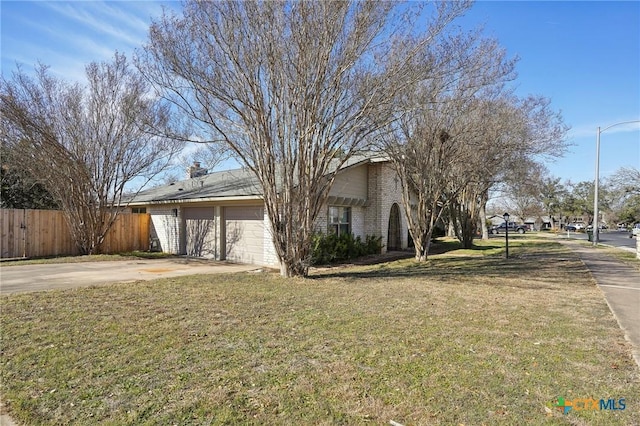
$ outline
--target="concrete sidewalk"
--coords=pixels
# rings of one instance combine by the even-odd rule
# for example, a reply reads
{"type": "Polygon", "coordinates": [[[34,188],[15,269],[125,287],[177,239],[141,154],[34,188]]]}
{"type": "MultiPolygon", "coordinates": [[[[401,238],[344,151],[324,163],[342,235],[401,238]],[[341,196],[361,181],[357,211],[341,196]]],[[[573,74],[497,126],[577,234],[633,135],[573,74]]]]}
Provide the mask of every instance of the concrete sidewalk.
{"type": "Polygon", "coordinates": [[[636,362],[640,367],[640,273],[637,269],[632,267],[604,252],[590,246],[586,246],[576,241],[560,240],[560,242],[571,249],[583,262],[590,271],[604,295],[611,311],[618,322],[626,337],[633,345],[633,356],[636,362]]]}

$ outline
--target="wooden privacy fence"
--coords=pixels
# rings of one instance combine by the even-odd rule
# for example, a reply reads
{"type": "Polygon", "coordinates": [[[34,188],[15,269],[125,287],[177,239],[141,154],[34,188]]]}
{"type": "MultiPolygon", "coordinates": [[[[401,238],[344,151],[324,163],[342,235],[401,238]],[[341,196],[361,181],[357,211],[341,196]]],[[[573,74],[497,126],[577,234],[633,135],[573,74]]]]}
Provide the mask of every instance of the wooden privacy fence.
{"type": "MultiPolygon", "coordinates": [[[[0,209],[1,242],[0,257],[5,258],[55,256],[62,255],[74,255],[80,254],[73,240],[62,211],[48,210],[42,210],[0,209]]],[[[136,214],[122,213],[107,234],[102,247],[102,253],[112,253],[125,252],[137,250],[144,251],[149,249],[150,214],[136,214]]]]}

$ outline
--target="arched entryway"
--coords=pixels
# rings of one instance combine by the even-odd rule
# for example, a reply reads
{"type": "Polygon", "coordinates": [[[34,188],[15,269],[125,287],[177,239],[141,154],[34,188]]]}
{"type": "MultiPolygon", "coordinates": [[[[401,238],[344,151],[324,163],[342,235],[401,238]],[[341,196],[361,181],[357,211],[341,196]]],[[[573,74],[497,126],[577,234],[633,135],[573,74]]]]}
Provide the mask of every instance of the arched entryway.
{"type": "Polygon", "coordinates": [[[388,227],[387,246],[387,251],[400,250],[401,248],[401,235],[400,214],[400,210],[398,204],[394,203],[391,208],[389,219],[388,227]]]}

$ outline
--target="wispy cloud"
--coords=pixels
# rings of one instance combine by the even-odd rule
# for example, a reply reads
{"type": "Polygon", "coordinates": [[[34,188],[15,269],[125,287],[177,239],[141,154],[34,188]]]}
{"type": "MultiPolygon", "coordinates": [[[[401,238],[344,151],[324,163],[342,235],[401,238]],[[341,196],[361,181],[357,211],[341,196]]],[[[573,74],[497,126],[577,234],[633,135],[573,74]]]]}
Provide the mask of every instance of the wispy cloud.
{"type": "Polygon", "coordinates": [[[598,125],[599,124],[583,124],[571,129],[568,134],[569,138],[575,138],[592,137],[595,139],[597,135],[597,130],[599,126],[602,132],[606,131],[607,134],[624,133],[632,132],[640,130],[640,117],[636,118],[629,118],[617,120],[611,120],[598,125]],[[625,123],[623,124],[615,124],[617,123],[625,123]]]}
{"type": "Polygon", "coordinates": [[[158,2],[138,1],[80,1],[58,2],[42,2],[9,3],[2,9],[2,73],[7,76],[17,64],[22,64],[27,72],[38,62],[48,65],[53,73],[66,79],[77,81],[84,81],[84,69],[88,62],[110,60],[116,50],[131,56],[133,50],[142,46],[147,37],[149,25],[152,19],[162,14],[162,4],[158,2]]]}
{"type": "Polygon", "coordinates": [[[147,19],[142,18],[130,12],[130,9],[119,8],[117,3],[91,2],[55,3],[57,2],[46,3],[47,8],[65,19],[74,23],[85,31],[89,30],[98,37],[106,36],[128,47],[135,47],[145,38],[149,23],[147,19]]]}

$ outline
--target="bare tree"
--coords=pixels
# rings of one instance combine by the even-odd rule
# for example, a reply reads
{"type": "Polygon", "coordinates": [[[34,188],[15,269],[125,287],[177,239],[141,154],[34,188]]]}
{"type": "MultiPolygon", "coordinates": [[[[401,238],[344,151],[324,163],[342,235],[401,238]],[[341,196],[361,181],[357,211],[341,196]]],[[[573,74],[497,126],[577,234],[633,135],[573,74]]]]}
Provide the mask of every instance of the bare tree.
{"type": "Polygon", "coordinates": [[[436,223],[441,217],[448,204],[446,196],[448,190],[456,191],[448,185],[453,179],[453,172],[452,162],[462,161],[457,154],[465,155],[459,151],[459,145],[454,138],[445,130],[440,130],[436,127],[409,130],[404,126],[406,136],[410,131],[411,142],[401,145],[395,145],[397,150],[392,152],[391,143],[387,150],[392,153],[393,163],[398,174],[401,185],[403,204],[410,234],[414,242],[416,260],[425,260],[428,254],[432,234],[436,223]]]}
{"type": "Polygon", "coordinates": [[[167,15],[152,25],[148,46],[140,53],[139,66],[148,78],[164,90],[165,96],[190,119],[194,127],[210,135],[210,140],[226,142],[260,182],[282,276],[307,275],[310,262],[310,244],[315,220],[326,201],[337,170],[355,154],[367,146],[369,138],[397,117],[393,100],[417,80],[422,79],[431,71],[414,67],[428,53],[428,48],[449,23],[469,7],[469,2],[432,2],[422,12],[433,12],[427,21],[420,19],[421,4],[361,1],[320,2],[187,1],[181,16],[167,15]]]}
{"type": "Polygon", "coordinates": [[[640,170],[632,167],[622,167],[616,171],[613,175],[609,177],[607,184],[615,188],[622,193],[632,195],[640,195],[640,170]]]}
{"type": "Polygon", "coordinates": [[[199,163],[210,172],[225,161],[231,158],[231,154],[225,145],[208,143],[209,144],[203,144],[199,143],[185,149],[176,159],[176,164],[180,167],[182,171],[187,170],[196,162],[199,163]]]}
{"type": "Polygon", "coordinates": [[[503,49],[493,40],[481,39],[479,31],[468,35],[460,35],[439,40],[428,58],[434,69],[428,78],[420,82],[409,94],[398,100],[404,109],[402,118],[393,124],[394,130],[392,137],[385,139],[385,149],[396,169],[403,189],[403,199],[409,230],[414,241],[416,260],[423,260],[427,258],[433,230],[436,223],[450,207],[451,202],[458,199],[461,193],[478,178],[472,166],[478,163],[477,130],[481,120],[476,119],[479,99],[496,96],[501,93],[505,83],[513,78],[514,60],[508,60],[503,49]]]}
{"type": "Polygon", "coordinates": [[[633,224],[640,221],[640,170],[632,167],[623,167],[618,170],[611,176],[607,179],[603,194],[609,193],[611,200],[610,207],[610,212],[613,219],[620,222],[633,224]]]}
{"type": "Polygon", "coordinates": [[[409,97],[399,100],[405,107],[402,119],[396,122],[394,138],[387,138],[386,149],[396,168],[403,186],[403,201],[408,217],[409,230],[416,245],[416,260],[422,260],[427,257],[434,224],[448,211],[456,234],[466,247],[470,247],[476,234],[481,212],[486,205],[489,189],[505,177],[506,173],[524,160],[559,155],[566,147],[564,140],[567,129],[559,113],[551,110],[549,99],[532,96],[522,99],[513,96],[506,85],[512,79],[515,61],[506,59],[505,52],[494,40],[481,40],[479,32],[470,35],[448,38],[439,45],[431,59],[438,72],[432,73],[435,77],[419,83],[409,97]]]}
{"type": "Polygon", "coordinates": [[[91,63],[86,68],[87,84],[68,83],[50,76],[45,66],[39,66],[33,78],[18,68],[11,79],[3,79],[0,83],[0,114],[2,118],[2,139],[20,159],[21,164],[28,173],[44,185],[56,199],[64,211],[75,241],[81,252],[89,254],[98,252],[106,234],[121,211],[122,195],[137,178],[139,188],[164,169],[183,144],[156,135],[168,132],[171,121],[168,106],[152,96],[145,80],[128,65],[125,56],[116,53],[113,62],[91,63]]]}
{"type": "Polygon", "coordinates": [[[505,185],[507,193],[506,199],[510,209],[514,213],[524,221],[528,218],[538,216],[545,213],[545,209],[540,196],[542,191],[543,179],[547,171],[542,164],[523,158],[517,168],[512,169],[507,175],[508,181],[505,185]]]}
{"type": "Polygon", "coordinates": [[[567,128],[558,112],[551,110],[549,100],[545,98],[532,96],[520,100],[508,93],[492,99],[481,99],[473,103],[474,107],[464,118],[471,121],[470,131],[466,133],[468,147],[476,153],[458,174],[465,176],[466,186],[451,203],[451,212],[456,230],[456,234],[465,247],[471,247],[479,224],[484,238],[488,238],[484,212],[488,199],[489,189],[498,187],[502,189],[504,197],[512,201],[511,206],[517,205],[521,215],[526,215],[525,212],[539,216],[550,209],[541,207],[544,203],[542,181],[544,169],[540,162],[563,154],[566,149],[565,139],[567,128]]]}
{"type": "Polygon", "coordinates": [[[473,153],[455,174],[462,188],[458,193],[449,195],[451,199],[449,209],[450,223],[453,227],[454,234],[462,243],[465,248],[471,248],[479,226],[488,239],[488,230],[484,221],[484,213],[490,190],[504,171],[508,162],[516,155],[521,154],[518,150],[519,138],[514,137],[515,111],[507,96],[490,99],[479,99],[472,102],[471,106],[460,119],[467,123],[468,131],[463,135],[467,149],[473,153]]]}
{"type": "Polygon", "coordinates": [[[156,187],[168,185],[185,179],[193,177],[192,167],[200,168],[198,176],[211,173],[214,169],[233,157],[232,153],[228,150],[226,146],[218,143],[210,143],[204,144],[199,142],[197,143],[187,143],[181,153],[175,157],[172,165],[157,179],[151,185],[151,187],[156,187]]]}
{"type": "Polygon", "coordinates": [[[33,178],[24,168],[21,160],[8,145],[7,141],[1,139],[0,144],[0,183],[1,187],[0,200],[0,207],[11,209],[60,209],[55,199],[46,189],[43,183],[33,178]]]}
{"type": "Polygon", "coordinates": [[[561,182],[561,178],[550,176],[544,176],[541,183],[540,192],[540,199],[545,212],[549,217],[551,228],[555,230],[555,225],[556,221],[560,222],[562,218],[561,215],[562,211],[561,208],[562,200],[567,192],[561,182]],[[561,216],[556,219],[557,214],[561,216]]]}

